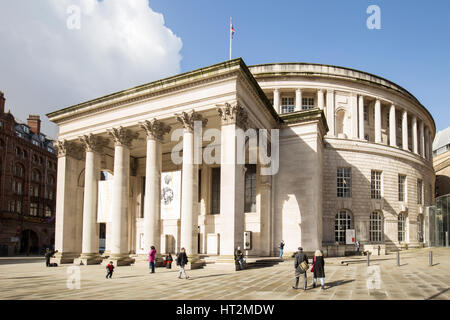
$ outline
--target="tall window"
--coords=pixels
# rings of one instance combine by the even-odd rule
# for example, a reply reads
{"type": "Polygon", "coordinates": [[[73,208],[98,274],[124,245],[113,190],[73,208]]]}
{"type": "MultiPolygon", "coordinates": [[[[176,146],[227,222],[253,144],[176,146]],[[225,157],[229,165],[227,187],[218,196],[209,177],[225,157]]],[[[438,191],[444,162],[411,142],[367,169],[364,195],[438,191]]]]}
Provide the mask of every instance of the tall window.
{"type": "Polygon", "coordinates": [[[20,201],[16,201],[16,212],[20,214],[21,212],[22,214],[22,202],[20,201]]]}
{"type": "Polygon", "coordinates": [[[39,171],[35,170],[33,170],[32,173],[32,181],[39,182],[40,182],[40,175],[39,171]]]}
{"type": "Polygon", "coordinates": [[[220,167],[216,167],[218,168],[212,168],[211,198],[211,214],[219,214],[220,212],[220,167]]]}
{"type": "Polygon", "coordinates": [[[52,211],[49,206],[46,206],[45,211],[45,217],[51,217],[52,215],[52,211]]]}
{"type": "Polygon", "coordinates": [[[367,121],[369,124],[369,113],[368,106],[366,105],[364,105],[364,121],[367,121]]]}
{"type": "Polygon", "coordinates": [[[405,215],[402,213],[398,215],[398,241],[401,242],[405,241],[405,215]]]}
{"type": "Polygon", "coordinates": [[[38,212],[38,204],[36,203],[31,203],[30,206],[30,216],[37,216],[38,212]]]}
{"type": "Polygon", "coordinates": [[[314,107],[314,98],[312,97],[304,97],[306,98],[302,98],[302,110],[306,110],[313,109],[314,107]]]}
{"type": "Polygon", "coordinates": [[[381,171],[377,171],[373,170],[371,172],[371,198],[374,199],[381,199],[381,171]]]}
{"type": "Polygon", "coordinates": [[[417,203],[419,204],[423,204],[423,195],[422,197],[423,191],[423,183],[421,179],[418,179],[417,182],[417,203]]]}
{"type": "Polygon", "coordinates": [[[369,237],[371,242],[381,242],[382,240],[382,217],[380,213],[376,211],[373,211],[370,216],[369,237]]]}
{"type": "Polygon", "coordinates": [[[21,177],[23,177],[24,173],[24,168],[19,164],[17,164],[14,168],[14,172],[16,176],[21,177]]]}
{"type": "Polygon", "coordinates": [[[282,113],[294,112],[294,98],[292,97],[282,97],[281,110],[282,113]]]}
{"type": "Polygon", "coordinates": [[[405,185],[406,180],[406,176],[404,175],[398,175],[398,201],[405,201],[405,191],[406,183],[405,185]]]}
{"type": "Polygon", "coordinates": [[[342,197],[346,198],[351,197],[351,168],[338,168],[337,171],[337,197],[342,197]]]}
{"type": "Polygon", "coordinates": [[[335,219],[335,241],[341,243],[345,243],[346,237],[346,231],[347,229],[351,229],[351,218],[350,213],[346,210],[341,210],[336,214],[335,219]]]}
{"type": "Polygon", "coordinates": [[[245,181],[245,212],[256,212],[256,164],[247,164],[246,166],[245,181]]]}

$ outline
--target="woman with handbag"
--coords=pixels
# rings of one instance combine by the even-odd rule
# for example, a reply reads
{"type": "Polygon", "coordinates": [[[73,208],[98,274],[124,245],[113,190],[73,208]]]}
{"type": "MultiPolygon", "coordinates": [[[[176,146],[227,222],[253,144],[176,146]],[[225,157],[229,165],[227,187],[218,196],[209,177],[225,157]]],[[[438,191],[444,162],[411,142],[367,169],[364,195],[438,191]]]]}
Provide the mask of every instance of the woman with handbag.
{"type": "Polygon", "coordinates": [[[316,250],[315,253],[314,258],[314,262],[311,271],[314,275],[313,280],[313,288],[316,288],[317,278],[319,278],[321,283],[321,289],[324,289],[324,280],[325,276],[324,267],[325,264],[323,256],[320,250],[316,250]]]}

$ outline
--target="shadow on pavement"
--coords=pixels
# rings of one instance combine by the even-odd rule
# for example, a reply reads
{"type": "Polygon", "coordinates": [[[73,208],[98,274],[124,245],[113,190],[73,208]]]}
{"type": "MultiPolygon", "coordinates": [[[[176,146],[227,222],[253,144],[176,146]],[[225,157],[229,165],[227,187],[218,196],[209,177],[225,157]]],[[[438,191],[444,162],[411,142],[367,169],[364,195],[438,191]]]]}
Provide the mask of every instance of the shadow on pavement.
{"type": "Polygon", "coordinates": [[[448,288],[444,290],[424,300],[431,300],[446,292],[450,290],[450,288],[448,288]]]}
{"type": "Polygon", "coordinates": [[[355,281],[354,279],[350,280],[339,280],[331,282],[325,282],[325,287],[326,289],[330,289],[330,288],[346,284],[355,281]]]}

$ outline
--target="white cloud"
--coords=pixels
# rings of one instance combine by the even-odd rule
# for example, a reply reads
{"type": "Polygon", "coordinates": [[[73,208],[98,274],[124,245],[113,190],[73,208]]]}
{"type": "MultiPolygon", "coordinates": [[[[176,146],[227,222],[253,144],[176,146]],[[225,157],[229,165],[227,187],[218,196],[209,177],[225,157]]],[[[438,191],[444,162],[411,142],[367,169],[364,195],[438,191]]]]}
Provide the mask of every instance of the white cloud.
{"type": "Polygon", "coordinates": [[[56,126],[50,124],[45,115],[49,112],[104,95],[179,73],[180,68],[182,41],[165,24],[163,15],[155,12],[149,7],[147,0],[124,1],[120,0],[43,0],[38,1],[20,0],[0,0],[0,90],[4,92],[6,97],[6,110],[10,109],[17,118],[24,120],[31,114],[40,114],[43,121],[43,132],[56,137],[56,126]],[[67,19],[72,15],[66,11],[72,5],[78,5],[81,9],[81,28],[70,30],[67,26],[67,19]]]}

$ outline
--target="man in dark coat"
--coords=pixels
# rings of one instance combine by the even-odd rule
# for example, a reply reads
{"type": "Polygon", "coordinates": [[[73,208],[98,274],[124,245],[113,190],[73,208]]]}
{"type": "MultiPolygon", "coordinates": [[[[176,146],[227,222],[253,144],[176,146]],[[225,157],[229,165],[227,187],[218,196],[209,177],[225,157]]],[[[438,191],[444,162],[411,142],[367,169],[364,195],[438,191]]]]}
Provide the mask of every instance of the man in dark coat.
{"type": "Polygon", "coordinates": [[[293,286],[294,289],[298,289],[299,278],[303,273],[303,290],[306,290],[307,284],[307,275],[306,271],[308,269],[304,270],[300,267],[301,263],[305,261],[307,265],[308,263],[308,258],[304,252],[303,253],[303,248],[299,247],[294,259],[295,265],[294,263],[295,271],[295,286],[293,286]]]}
{"type": "Polygon", "coordinates": [[[50,267],[51,266],[50,261],[51,257],[54,256],[55,253],[58,252],[57,250],[55,251],[52,249],[47,248],[46,250],[45,257],[46,263],[46,267],[50,267]]]}

